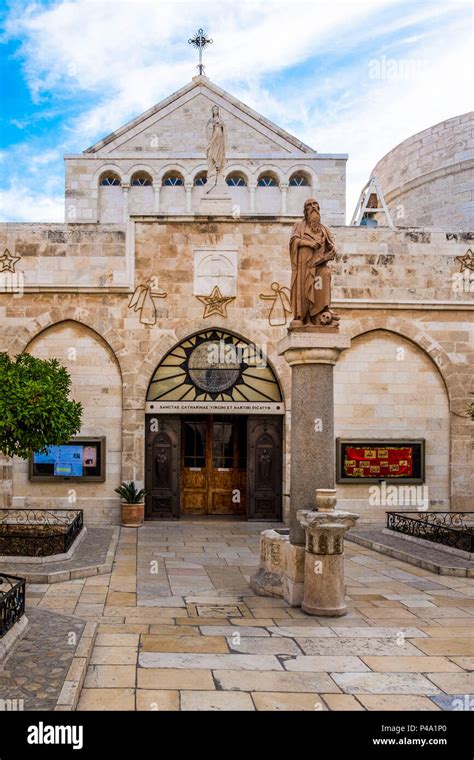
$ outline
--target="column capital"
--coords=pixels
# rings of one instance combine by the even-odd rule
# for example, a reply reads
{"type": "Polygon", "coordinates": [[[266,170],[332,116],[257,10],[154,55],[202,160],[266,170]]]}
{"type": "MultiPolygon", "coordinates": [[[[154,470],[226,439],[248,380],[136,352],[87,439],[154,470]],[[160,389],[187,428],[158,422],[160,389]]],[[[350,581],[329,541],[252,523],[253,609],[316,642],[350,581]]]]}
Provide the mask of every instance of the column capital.
{"type": "Polygon", "coordinates": [[[349,348],[351,344],[350,336],[336,332],[290,332],[277,345],[278,355],[283,355],[290,366],[301,364],[335,364],[339,358],[341,352],[349,348]]]}

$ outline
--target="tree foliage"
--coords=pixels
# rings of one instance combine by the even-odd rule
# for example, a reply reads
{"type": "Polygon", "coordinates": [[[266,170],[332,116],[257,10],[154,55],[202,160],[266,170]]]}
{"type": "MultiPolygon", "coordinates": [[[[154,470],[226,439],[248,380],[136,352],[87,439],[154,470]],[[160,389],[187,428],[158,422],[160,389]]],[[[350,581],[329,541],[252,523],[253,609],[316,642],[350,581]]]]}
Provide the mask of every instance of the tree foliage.
{"type": "Polygon", "coordinates": [[[11,359],[8,354],[3,352],[0,356],[0,452],[8,456],[18,456],[26,460],[31,451],[44,452],[48,446],[65,444],[80,430],[82,411],[82,404],[69,399],[71,380],[67,371],[57,359],[42,360],[25,353],[11,359]]]}

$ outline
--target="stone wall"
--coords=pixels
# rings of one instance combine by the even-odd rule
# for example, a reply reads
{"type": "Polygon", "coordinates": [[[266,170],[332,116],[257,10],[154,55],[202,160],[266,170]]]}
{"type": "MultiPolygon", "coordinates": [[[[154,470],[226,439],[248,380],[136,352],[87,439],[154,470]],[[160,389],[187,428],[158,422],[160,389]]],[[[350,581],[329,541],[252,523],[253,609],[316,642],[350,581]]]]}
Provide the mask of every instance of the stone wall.
{"type": "MultiPolygon", "coordinates": [[[[86,406],[85,425],[88,434],[106,434],[110,445],[108,480],[99,486],[81,485],[79,496],[86,508],[87,520],[108,522],[118,520],[118,500],[112,490],[121,478],[144,482],[144,418],[147,387],[158,363],[172,346],[193,332],[215,326],[232,331],[261,345],[280,379],[286,402],[285,472],[289,473],[290,373],[285,361],[277,355],[277,342],[285,335],[286,327],[269,324],[272,302],[259,297],[272,294],[272,282],[287,287],[291,281],[287,246],[292,222],[286,218],[158,218],[135,219],[133,231],[118,227],[107,233],[98,225],[5,225],[0,231],[8,236],[11,255],[35,246],[34,267],[26,267],[23,295],[0,290],[0,349],[14,354],[26,349],[64,359],[64,347],[79,347],[80,360],[68,364],[75,392],[86,406]],[[110,260],[122,262],[128,249],[130,287],[101,284],[80,292],[62,292],[55,286],[56,269],[51,266],[51,252],[44,241],[48,231],[64,234],[63,253],[58,259],[73,260],[72,272],[91,271],[96,245],[110,245],[110,260]],[[194,293],[194,253],[202,249],[218,252],[237,251],[237,296],[227,307],[227,315],[203,319],[203,306],[194,293]],[[129,306],[134,287],[143,285],[152,277],[167,298],[155,298],[156,325],[141,324],[140,313],[129,306]],[[43,267],[43,261],[49,261],[49,284],[30,283],[27,271],[43,267]],[[111,234],[115,242],[104,243],[103,234],[111,234]]],[[[470,236],[454,233],[337,227],[333,230],[340,253],[334,265],[334,302],[342,317],[341,328],[355,340],[336,368],[336,430],[342,436],[385,434],[427,438],[427,468],[430,496],[438,505],[471,510],[474,481],[470,423],[464,413],[473,388],[473,294],[469,281],[458,284],[459,263],[455,257],[465,255],[470,236]],[[394,360],[394,350],[404,348],[405,361],[394,360]]],[[[24,463],[14,462],[13,501],[48,504],[54,494],[27,480],[24,463]]],[[[356,507],[366,519],[381,516],[368,506],[366,488],[352,485],[341,488],[341,502],[356,507]]],[[[285,476],[284,489],[288,508],[289,479],[285,476]]],[[[22,255],[18,268],[29,258],[22,255]]]]}
{"type": "Polygon", "coordinates": [[[474,218],[474,112],[449,119],[412,136],[398,145],[381,159],[372,171],[371,176],[375,175],[384,194],[395,225],[402,227],[417,226],[429,228],[472,230],[474,218]]]}

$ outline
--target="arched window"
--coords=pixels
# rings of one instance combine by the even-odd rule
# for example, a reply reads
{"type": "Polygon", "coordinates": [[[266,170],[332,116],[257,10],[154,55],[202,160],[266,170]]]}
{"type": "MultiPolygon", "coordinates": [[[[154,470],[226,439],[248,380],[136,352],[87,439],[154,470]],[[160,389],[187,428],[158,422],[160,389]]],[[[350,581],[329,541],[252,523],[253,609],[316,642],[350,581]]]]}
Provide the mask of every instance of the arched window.
{"type": "Polygon", "coordinates": [[[247,186],[247,181],[244,175],[238,172],[233,172],[226,177],[226,182],[228,186],[235,187],[240,187],[247,186]]]}
{"type": "Polygon", "coordinates": [[[207,182],[207,173],[206,171],[202,171],[197,174],[194,179],[194,186],[204,186],[207,182]]]}
{"type": "Polygon", "coordinates": [[[100,186],[120,186],[121,183],[120,178],[117,174],[111,171],[109,171],[104,173],[101,177],[99,182],[100,186]]]}
{"type": "Polygon", "coordinates": [[[143,171],[137,171],[132,177],[131,181],[131,185],[140,187],[147,186],[152,186],[152,178],[147,172],[143,171]]]}
{"type": "Polygon", "coordinates": [[[258,187],[277,187],[279,184],[278,180],[276,176],[270,173],[265,173],[260,176],[257,183],[258,187]]]}
{"type": "Polygon", "coordinates": [[[290,186],[294,186],[298,187],[303,186],[309,186],[310,182],[308,176],[305,172],[299,171],[293,174],[290,178],[289,183],[290,186]]]}
{"type": "Polygon", "coordinates": [[[163,186],[183,186],[184,182],[183,178],[178,172],[174,171],[170,171],[164,176],[163,181],[163,186]]]}
{"type": "Polygon", "coordinates": [[[211,329],[187,338],[168,352],[155,371],[148,389],[147,401],[178,401],[183,400],[197,402],[220,401],[247,402],[282,402],[282,397],[278,381],[261,350],[257,345],[219,329],[211,329]]]}

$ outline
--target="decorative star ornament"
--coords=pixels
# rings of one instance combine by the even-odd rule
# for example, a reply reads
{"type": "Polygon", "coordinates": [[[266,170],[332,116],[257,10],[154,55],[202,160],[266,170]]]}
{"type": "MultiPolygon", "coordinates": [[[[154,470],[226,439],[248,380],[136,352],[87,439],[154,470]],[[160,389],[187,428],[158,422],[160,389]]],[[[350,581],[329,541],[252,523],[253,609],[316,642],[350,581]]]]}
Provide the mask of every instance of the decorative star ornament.
{"type": "Polygon", "coordinates": [[[461,267],[460,272],[464,272],[466,270],[474,271],[474,255],[471,249],[469,249],[463,257],[459,256],[455,259],[461,263],[461,267]]]}
{"type": "Polygon", "coordinates": [[[0,272],[9,271],[15,274],[15,266],[18,261],[20,261],[20,257],[15,257],[11,255],[7,248],[4,254],[4,255],[0,257],[0,272]]]}
{"type": "Polygon", "coordinates": [[[198,300],[202,302],[205,306],[203,314],[203,319],[204,319],[214,314],[217,314],[227,319],[227,306],[231,301],[235,300],[235,297],[223,297],[218,286],[215,286],[209,296],[197,296],[198,300]]]}

